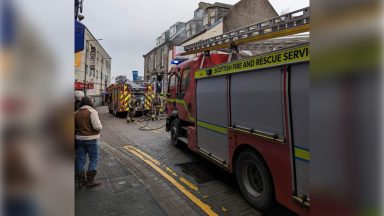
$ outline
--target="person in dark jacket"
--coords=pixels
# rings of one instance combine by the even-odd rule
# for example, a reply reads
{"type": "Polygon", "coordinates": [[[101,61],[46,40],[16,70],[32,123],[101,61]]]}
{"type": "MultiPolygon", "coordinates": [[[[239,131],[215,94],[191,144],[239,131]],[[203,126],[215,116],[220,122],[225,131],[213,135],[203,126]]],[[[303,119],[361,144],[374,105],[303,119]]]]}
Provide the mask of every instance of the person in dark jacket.
{"type": "Polygon", "coordinates": [[[100,183],[93,181],[97,173],[97,164],[99,157],[99,151],[97,141],[100,137],[100,132],[102,129],[102,125],[99,119],[98,112],[93,108],[94,106],[92,99],[89,97],[84,97],[82,101],[81,106],[75,113],[75,131],[77,147],[76,150],[76,171],[78,178],[79,187],[86,185],[87,188],[95,187],[100,185],[100,183]],[[87,153],[89,158],[89,163],[87,172],[86,174],[84,168],[86,161],[86,157],[87,153]]]}

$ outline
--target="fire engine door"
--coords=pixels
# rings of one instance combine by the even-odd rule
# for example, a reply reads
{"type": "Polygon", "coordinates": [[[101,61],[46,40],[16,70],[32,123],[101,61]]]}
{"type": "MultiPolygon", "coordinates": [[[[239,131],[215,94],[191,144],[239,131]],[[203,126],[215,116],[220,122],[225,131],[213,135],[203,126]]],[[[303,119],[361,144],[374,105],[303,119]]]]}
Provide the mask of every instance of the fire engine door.
{"type": "Polygon", "coordinates": [[[295,187],[296,185],[295,195],[301,198],[306,196],[306,200],[309,200],[309,194],[310,190],[309,183],[310,154],[309,137],[309,63],[292,64],[289,71],[290,75],[290,92],[291,114],[291,130],[292,136],[291,138],[293,146],[294,169],[295,187]]]}
{"type": "Polygon", "coordinates": [[[196,83],[196,91],[197,135],[197,144],[199,148],[214,156],[216,158],[223,162],[228,162],[228,144],[227,131],[228,121],[227,98],[227,77],[210,77],[212,78],[198,79],[196,83]]]}
{"type": "Polygon", "coordinates": [[[191,121],[194,121],[194,110],[192,106],[193,94],[195,93],[189,90],[191,83],[191,76],[194,76],[189,67],[183,69],[180,80],[180,87],[177,96],[178,101],[177,102],[177,107],[182,119],[187,119],[191,121]]]}
{"type": "Polygon", "coordinates": [[[167,100],[167,110],[171,111],[175,109],[176,107],[176,101],[175,101],[177,93],[177,84],[179,79],[177,74],[176,73],[172,73],[169,77],[168,83],[167,100]]]}

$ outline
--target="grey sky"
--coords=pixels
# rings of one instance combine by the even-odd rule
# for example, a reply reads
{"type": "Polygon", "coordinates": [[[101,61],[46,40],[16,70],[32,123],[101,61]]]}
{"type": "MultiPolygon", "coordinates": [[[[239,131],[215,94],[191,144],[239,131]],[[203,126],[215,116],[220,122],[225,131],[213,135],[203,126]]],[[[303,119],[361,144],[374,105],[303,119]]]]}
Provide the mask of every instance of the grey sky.
{"type": "MultiPolygon", "coordinates": [[[[84,0],[84,7],[83,12],[85,18],[82,22],[87,26],[95,37],[104,39],[100,42],[112,58],[112,76],[126,74],[131,80],[131,70],[138,70],[140,75],[143,75],[144,61],[142,56],[155,47],[155,39],[172,25],[178,21],[185,22],[189,20],[193,17],[193,13],[201,0],[102,0],[84,0]]],[[[309,6],[309,0],[269,0],[278,13],[288,8],[291,11],[309,6]]],[[[236,3],[240,0],[205,0],[204,2],[212,3],[217,2],[232,4],[236,3]]]]}

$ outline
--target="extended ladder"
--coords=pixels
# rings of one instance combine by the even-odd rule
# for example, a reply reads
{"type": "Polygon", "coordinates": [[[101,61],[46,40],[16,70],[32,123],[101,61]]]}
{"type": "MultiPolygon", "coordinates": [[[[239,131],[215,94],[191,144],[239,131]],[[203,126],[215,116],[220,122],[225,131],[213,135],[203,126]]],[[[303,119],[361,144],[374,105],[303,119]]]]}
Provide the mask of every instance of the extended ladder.
{"type": "Polygon", "coordinates": [[[185,52],[179,55],[187,55],[199,53],[211,50],[217,50],[237,46],[242,44],[275,38],[296,34],[307,32],[309,32],[310,24],[310,19],[309,15],[310,9],[309,7],[291,12],[265,21],[228,32],[221,35],[217,36],[191,44],[184,47],[185,52]]]}

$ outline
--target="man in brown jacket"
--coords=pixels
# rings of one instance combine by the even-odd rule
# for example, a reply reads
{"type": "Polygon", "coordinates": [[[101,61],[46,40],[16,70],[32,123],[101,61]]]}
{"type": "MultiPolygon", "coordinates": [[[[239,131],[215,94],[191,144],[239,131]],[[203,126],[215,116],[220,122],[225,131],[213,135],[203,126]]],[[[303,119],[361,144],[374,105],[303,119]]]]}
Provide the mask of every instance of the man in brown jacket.
{"type": "Polygon", "coordinates": [[[82,101],[81,106],[78,111],[75,112],[75,131],[77,147],[76,150],[76,173],[78,177],[79,185],[81,187],[85,185],[88,188],[95,187],[100,185],[100,183],[93,181],[97,173],[97,164],[99,157],[99,152],[98,147],[97,140],[100,136],[100,132],[102,129],[102,125],[99,119],[98,112],[93,108],[94,106],[92,99],[89,97],[84,97],[82,101]],[[86,162],[86,157],[87,153],[89,158],[89,164],[88,168],[87,173],[85,173],[84,166],[86,162]]]}

